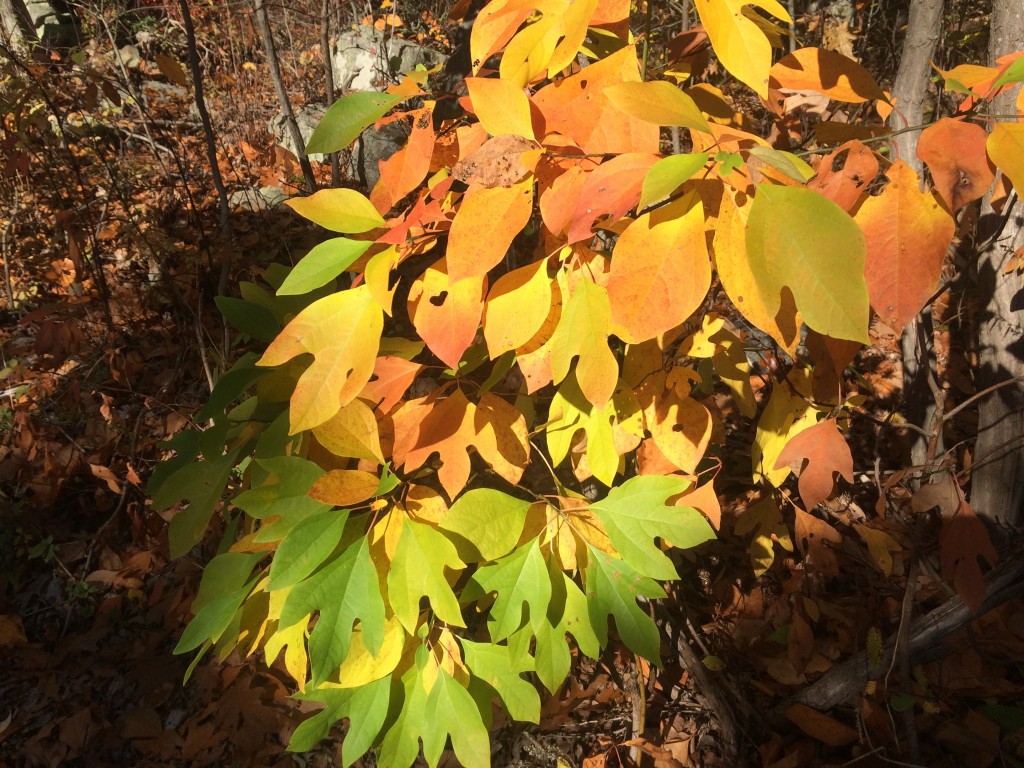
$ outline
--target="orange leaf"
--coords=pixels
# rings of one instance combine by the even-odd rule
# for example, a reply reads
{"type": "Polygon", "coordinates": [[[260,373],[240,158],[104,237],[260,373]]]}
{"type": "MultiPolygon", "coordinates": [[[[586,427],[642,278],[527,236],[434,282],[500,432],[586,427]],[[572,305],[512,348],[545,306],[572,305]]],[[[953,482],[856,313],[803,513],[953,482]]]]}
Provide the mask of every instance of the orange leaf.
{"type": "Polygon", "coordinates": [[[580,166],[572,166],[555,178],[551,185],[541,191],[539,204],[542,220],[549,231],[555,235],[561,235],[571,222],[581,196],[584,184],[588,176],[580,166]]]}
{"type": "Polygon", "coordinates": [[[1024,124],[1018,123],[1000,123],[996,124],[987,141],[987,152],[992,161],[1012,183],[1019,198],[1024,192],[1024,124]]]}
{"type": "Polygon", "coordinates": [[[361,393],[362,397],[376,404],[376,408],[382,413],[388,413],[398,404],[415,378],[426,366],[398,357],[383,356],[377,358],[373,372],[373,377],[366,385],[361,393]]]}
{"type": "Polygon", "coordinates": [[[393,206],[417,187],[428,173],[435,137],[432,125],[432,108],[426,107],[409,113],[412,118],[412,127],[408,140],[404,146],[387,159],[379,162],[380,174],[379,179],[371,193],[370,199],[377,211],[383,215],[389,211],[393,206]]]}
{"type": "Polygon", "coordinates": [[[817,191],[835,202],[847,212],[851,212],[862,195],[866,193],[868,184],[875,178],[879,169],[877,157],[868,147],[856,140],[850,140],[821,160],[816,177],[808,183],[808,187],[817,191]]]}
{"type": "Polygon", "coordinates": [[[901,160],[887,171],[890,182],[880,195],[868,197],[854,217],[864,233],[867,250],[866,276],[871,304],[882,320],[898,333],[917,315],[938,285],[944,260],[955,231],[955,221],[932,194],[919,192],[919,180],[913,169],[901,160]]]}
{"type": "Polygon", "coordinates": [[[800,432],[790,440],[779,454],[774,469],[789,466],[799,475],[799,488],[801,497],[807,509],[811,509],[832,495],[834,484],[833,473],[837,472],[849,482],[854,482],[852,455],[849,446],[838,429],[834,418],[817,423],[800,432]]]}
{"type": "Polygon", "coordinates": [[[922,132],[917,147],[917,155],[929,167],[936,190],[953,212],[983,196],[995,178],[986,153],[987,134],[981,126],[949,118],[943,118],[922,132]]]}
{"type": "Polygon", "coordinates": [[[826,95],[833,99],[850,103],[861,103],[875,99],[885,99],[884,93],[869,72],[857,62],[837,52],[814,47],[807,47],[791,52],[771,67],[769,87],[802,91],[809,90],[826,95]]]}
{"type": "Polygon", "coordinates": [[[858,740],[859,735],[856,729],[810,707],[799,703],[789,705],[785,712],[786,717],[811,737],[831,747],[839,747],[851,744],[858,740]]]}
{"type": "Polygon", "coordinates": [[[573,243],[591,238],[593,223],[601,216],[609,215],[614,223],[637,205],[644,179],[652,166],[660,159],[657,155],[637,153],[620,154],[603,163],[585,177],[568,233],[568,243],[573,243]]]}
{"type": "Polygon", "coordinates": [[[644,215],[628,225],[615,245],[608,285],[614,333],[628,343],[635,344],[653,338],[680,324],[700,306],[711,284],[711,268],[705,240],[703,207],[696,192],[691,192],[684,197],[644,215]]]}
{"type": "Polygon", "coordinates": [[[317,479],[308,494],[309,498],[339,507],[344,507],[368,500],[373,497],[380,483],[380,479],[373,473],[360,470],[331,470],[317,479]]]}
{"type": "Polygon", "coordinates": [[[797,544],[803,554],[805,563],[813,568],[825,578],[831,578],[839,575],[839,565],[832,546],[841,545],[842,537],[830,524],[795,506],[794,532],[797,544]]]}
{"type": "Polygon", "coordinates": [[[450,397],[440,399],[437,392],[423,399],[403,404],[394,414],[396,435],[395,462],[404,464],[405,471],[410,472],[419,468],[436,452],[442,464],[437,474],[442,486],[451,498],[455,497],[468,483],[471,462],[468,450],[472,447],[495,472],[512,484],[519,483],[529,456],[528,436],[524,417],[516,408],[491,393],[483,393],[478,406],[468,401],[461,390],[456,390],[450,397]]]}
{"type": "Polygon", "coordinates": [[[463,354],[475,338],[483,309],[486,290],[486,278],[482,275],[455,282],[448,277],[446,260],[442,258],[422,274],[412,285],[409,293],[408,310],[415,328],[430,350],[448,366],[456,369],[463,354]]]}
{"type": "Polygon", "coordinates": [[[533,211],[533,179],[529,177],[512,186],[467,190],[450,230],[447,254],[448,274],[453,283],[472,277],[480,278],[502,260],[515,237],[528,223],[533,211]]]}
{"type": "Polygon", "coordinates": [[[639,67],[634,46],[627,46],[608,57],[592,64],[578,74],[554,82],[541,89],[533,98],[533,103],[543,116],[546,133],[558,133],[571,138],[585,153],[654,153],[659,151],[659,126],[636,119],[614,109],[603,92],[605,87],[622,83],[640,81],[639,67]]]}

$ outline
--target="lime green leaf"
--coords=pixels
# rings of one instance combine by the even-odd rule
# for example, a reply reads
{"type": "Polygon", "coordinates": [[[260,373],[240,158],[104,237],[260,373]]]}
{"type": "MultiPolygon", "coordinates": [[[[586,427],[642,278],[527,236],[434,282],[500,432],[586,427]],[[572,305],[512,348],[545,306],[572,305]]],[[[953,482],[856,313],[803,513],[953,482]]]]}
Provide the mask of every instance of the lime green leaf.
{"type": "Polygon", "coordinates": [[[346,148],[368,127],[395,105],[408,97],[374,92],[356,92],[341,97],[327,110],[306,145],[306,154],[327,154],[346,148]]]}
{"type": "Polygon", "coordinates": [[[340,541],[348,518],[347,510],[336,511],[328,509],[304,518],[288,531],[275,552],[269,575],[271,589],[276,590],[295,585],[312,573],[333,551],[340,541]]]}
{"type": "Polygon", "coordinates": [[[461,643],[466,664],[474,675],[488,683],[498,694],[510,715],[516,720],[538,723],[540,715],[540,698],[534,686],[520,675],[534,671],[533,659],[528,655],[523,658],[514,656],[508,647],[489,643],[475,643],[462,638],[461,643]]]}
{"type": "Polygon", "coordinates": [[[433,527],[405,519],[387,578],[388,598],[395,615],[411,635],[417,630],[420,598],[426,596],[435,615],[449,625],[465,626],[458,601],[445,575],[445,569],[460,571],[466,566],[458,557],[455,546],[433,527]]]}
{"type": "Polygon", "coordinates": [[[616,109],[636,119],[662,126],[675,126],[710,133],[710,129],[705,118],[691,97],[684,93],[676,86],[664,79],[644,82],[625,82],[605,88],[604,94],[616,109]]]}
{"type": "Polygon", "coordinates": [[[388,768],[408,768],[416,759],[420,750],[419,740],[424,729],[433,723],[427,708],[428,693],[423,681],[421,670],[416,667],[411,667],[402,678],[404,697],[396,718],[384,736],[377,754],[379,764],[388,768]]]}
{"type": "Polygon", "coordinates": [[[653,541],[657,537],[679,548],[690,548],[714,538],[714,532],[704,517],[694,508],[670,506],[665,503],[668,497],[682,493],[691,485],[690,481],[678,476],[647,475],[634,477],[619,486],[612,488],[605,499],[592,504],[591,509],[604,524],[613,545],[622,558],[640,573],[658,579],[677,579],[678,575],[671,561],[653,541]]]}
{"type": "Polygon", "coordinates": [[[215,643],[229,625],[232,618],[252,587],[250,579],[253,567],[265,556],[261,553],[246,553],[228,552],[216,556],[205,568],[198,593],[191,607],[195,616],[185,630],[174,652],[181,653],[195,649],[208,640],[215,643]]]}
{"type": "Polygon", "coordinates": [[[300,215],[329,230],[342,233],[360,233],[384,226],[384,220],[367,198],[355,190],[344,188],[323,189],[307,197],[292,198],[286,201],[287,205],[300,215]]]}
{"type": "Polygon", "coordinates": [[[643,184],[640,199],[637,207],[639,211],[667,197],[698,171],[705,166],[709,158],[709,153],[671,155],[660,160],[648,171],[643,184]]]}
{"type": "Polygon", "coordinates": [[[1016,59],[1012,62],[998,79],[994,82],[993,87],[998,88],[1007,85],[1024,81],[1024,57],[1016,59]]]}
{"type": "Polygon", "coordinates": [[[494,564],[479,569],[473,576],[470,583],[468,598],[474,599],[471,589],[476,586],[483,592],[480,597],[496,591],[497,596],[489,612],[489,630],[493,642],[498,642],[508,637],[522,626],[525,619],[523,611],[524,604],[529,607],[529,622],[535,630],[544,622],[552,590],[550,578],[546,564],[540,552],[538,539],[534,539],[494,564]]]}
{"type": "Polygon", "coordinates": [[[592,626],[602,646],[606,645],[608,640],[608,615],[614,616],[617,633],[629,649],[653,662],[658,663],[660,659],[660,639],[658,629],[648,614],[637,605],[637,598],[661,598],[666,595],[657,583],[639,574],[623,561],[589,547],[589,560],[586,572],[586,586],[588,597],[588,609],[592,626]]]}
{"type": "Polygon", "coordinates": [[[239,331],[259,341],[267,343],[271,342],[281,330],[281,325],[270,310],[252,302],[242,299],[224,296],[217,296],[214,300],[217,307],[228,322],[239,331]]]}
{"type": "Polygon", "coordinates": [[[246,589],[218,596],[197,613],[187,626],[174,650],[174,653],[183,653],[193,650],[207,642],[216,642],[230,625],[252,585],[248,584],[246,589]]]}
{"type": "Polygon", "coordinates": [[[273,516],[289,519],[300,519],[317,512],[330,509],[329,505],[310,499],[307,495],[316,480],[324,474],[324,470],[314,463],[297,456],[279,456],[275,458],[257,459],[254,463],[252,487],[235,498],[234,505],[252,517],[261,520],[273,516]]]}
{"type": "Polygon", "coordinates": [[[571,634],[582,653],[595,660],[600,655],[601,645],[590,622],[586,597],[573,580],[563,573],[564,594],[560,595],[557,610],[554,596],[548,612],[548,620],[541,625],[536,634],[535,663],[537,676],[550,693],[554,694],[570,672],[571,655],[566,639],[566,633],[571,634]],[[560,617],[552,621],[552,614],[562,613],[560,617]]]}
{"type": "Polygon", "coordinates": [[[460,496],[449,509],[447,514],[438,524],[441,529],[451,533],[461,558],[469,563],[495,560],[511,552],[517,543],[523,530],[530,503],[493,489],[480,488],[468,491],[460,496]]]}
{"type": "Polygon", "coordinates": [[[490,767],[490,742],[488,730],[484,725],[478,706],[467,690],[444,670],[440,668],[438,676],[429,694],[426,704],[426,716],[422,736],[424,758],[432,768],[436,767],[450,736],[453,751],[462,765],[484,768],[490,767]]]}
{"type": "Polygon", "coordinates": [[[748,220],[746,236],[746,252],[758,290],[769,314],[775,314],[781,305],[781,290],[789,288],[805,322],[817,332],[836,338],[868,343],[869,299],[865,276],[866,247],[863,234],[854,220],[835,203],[814,191],[803,187],[784,187],[763,183],[758,185],[748,220]]]}
{"type": "Polygon", "coordinates": [[[309,653],[311,665],[312,685],[317,686],[335,672],[348,653],[354,622],[359,619],[366,648],[376,655],[382,645],[385,614],[385,607],[380,591],[377,572],[369,555],[369,546],[366,538],[361,538],[347,549],[342,555],[309,578],[293,587],[287,595],[280,619],[281,626],[289,626],[313,611],[320,611],[320,616],[309,638],[309,653]]]}
{"type": "Polygon", "coordinates": [[[298,727],[289,741],[288,750],[296,752],[311,750],[322,739],[328,735],[332,725],[343,718],[349,718],[349,723],[342,746],[342,765],[347,768],[372,747],[386,720],[390,698],[391,680],[389,676],[354,689],[321,688],[302,694],[297,694],[295,698],[325,702],[325,707],[298,727]]]}
{"type": "Polygon", "coordinates": [[[278,295],[294,295],[303,294],[325,285],[342,273],[361,256],[372,245],[371,241],[358,241],[342,237],[327,240],[315,246],[298,262],[278,289],[278,295]]]}

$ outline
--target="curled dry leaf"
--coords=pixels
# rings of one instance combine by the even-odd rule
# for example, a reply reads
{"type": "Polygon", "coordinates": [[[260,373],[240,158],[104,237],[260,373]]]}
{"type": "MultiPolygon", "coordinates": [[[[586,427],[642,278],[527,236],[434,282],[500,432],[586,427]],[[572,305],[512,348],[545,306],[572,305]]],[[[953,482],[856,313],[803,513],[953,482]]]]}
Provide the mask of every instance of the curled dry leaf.
{"type": "Polygon", "coordinates": [[[513,134],[504,134],[489,139],[478,149],[470,155],[453,166],[452,173],[455,178],[471,186],[489,188],[510,186],[522,180],[531,170],[523,164],[523,153],[538,149],[534,141],[513,134]]]}

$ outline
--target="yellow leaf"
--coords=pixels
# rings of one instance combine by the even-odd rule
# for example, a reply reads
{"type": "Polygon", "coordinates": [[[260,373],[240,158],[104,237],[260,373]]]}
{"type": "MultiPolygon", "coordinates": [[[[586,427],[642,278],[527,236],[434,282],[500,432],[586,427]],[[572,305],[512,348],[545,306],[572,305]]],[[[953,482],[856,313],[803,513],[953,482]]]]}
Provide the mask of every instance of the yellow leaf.
{"type": "Polygon", "coordinates": [[[354,189],[322,189],[308,197],[288,199],[285,203],[300,215],[329,230],[344,233],[362,233],[385,225],[384,220],[369,200],[354,189]]]}
{"type": "Polygon", "coordinates": [[[297,683],[300,691],[304,689],[307,679],[307,671],[308,661],[305,645],[306,631],[309,620],[308,614],[290,627],[279,628],[267,638],[264,648],[264,653],[268,666],[274,662],[283,648],[287,647],[285,654],[285,668],[297,683]]]}
{"type": "Polygon", "coordinates": [[[313,354],[314,361],[299,378],[290,401],[290,435],[321,425],[357,396],[372,374],[383,326],[383,314],[380,307],[374,302],[368,288],[363,285],[327,296],[308,306],[293,319],[270,345],[257,364],[263,366],[280,365],[303,353],[313,354]]]}
{"type": "Polygon", "coordinates": [[[380,483],[378,476],[372,473],[361,470],[331,470],[317,479],[308,494],[310,498],[339,507],[347,507],[372,498],[380,483]]]}
{"type": "Polygon", "coordinates": [[[385,618],[383,642],[377,655],[372,655],[363,642],[361,627],[353,628],[350,649],[337,673],[340,688],[357,688],[389,675],[398,667],[408,636],[395,616],[385,618]]]}
{"type": "Polygon", "coordinates": [[[872,558],[886,577],[891,577],[893,569],[893,555],[903,551],[903,546],[888,534],[881,530],[865,525],[857,524],[854,528],[867,545],[872,558]]]}
{"type": "Polygon", "coordinates": [[[772,497],[768,496],[750,505],[740,516],[734,525],[734,531],[739,537],[754,533],[750,549],[750,556],[755,575],[759,577],[770,568],[775,558],[774,543],[778,542],[786,551],[793,552],[793,541],[784,522],[781,513],[772,497]]]}
{"type": "Polygon", "coordinates": [[[788,23],[792,21],[784,6],[774,0],[695,0],[695,5],[716,55],[726,70],[753,89],[761,97],[767,99],[769,72],[771,67],[772,49],[770,41],[755,21],[748,17],[744,11],[746,5],[763,9],[777,18],[788,23]]]}
{"type": "Polygon", "coordinates": [[[529,102],[521,86],[504,79],[469,77],[465,81],[473,107],[473,110],[488,133],[493,136],[512,134],[533,140],[535,138],[531,121],[529,102]]]}
{"type": "Polygon", "coordinates": [[[517,269],[504,275],[495,282],[488,295],[484,320],[484,335],[491,360],[510,350],[519,348],[529,342],[541,328],[550,311],[552,296],[552,281],[547,272],[547,259],[542,259],[517,269]]]}
{"type": "Polygon", "coordinates": [[[522,88],[545,73],[554,54],[561,30],[557,17],[545,15],[522,30],[509,42],[501,58],[500,71],[501,78],[522,88]]]}
{"type": "Polygon", "coordinates": [[[769,401],[758,422],[751,451],[754,480],[762,477],[778,488],[792,471],[787,465],[775,469],[779,455],[791,438],[817,423],[819,413],[810,402],[811,382],[811,370],[802,368],[792,370],[787,380],[775,381],[769,401]]]}
{"type": "Polygon", "coordinates": [[[314,428],[313,433],[319,443],[332,453],[340,457],[373,460],[381,464],[386,463],[380,446],[378,424],[371,408],[362,400],[354,399],[338,411],[338,413],[326,422],[314,428]]]}
{"type": "Polygon", "coordinates": [[[992,161],[1010,180],[1019,197],[1024,195],[1024,124],[1020,123],[997,122],[987,141],[986,147],[989,156],[992,161]]]}

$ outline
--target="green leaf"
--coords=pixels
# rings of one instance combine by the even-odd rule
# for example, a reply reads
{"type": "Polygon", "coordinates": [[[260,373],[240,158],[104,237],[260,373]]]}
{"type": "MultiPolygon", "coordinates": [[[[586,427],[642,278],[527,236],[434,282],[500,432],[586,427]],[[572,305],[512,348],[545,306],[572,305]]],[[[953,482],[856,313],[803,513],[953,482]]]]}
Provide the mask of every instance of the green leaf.
{"type": "Polygon", "coordinates": [[[322,189],[309,196],[288,199],[285,203],[301,216],[331,231],[350,234],[366,232],[384,225],[384,220],[366,197],[354,189],[322,189]]]}
{"type": "Polygon", "coordinates": [[[263,519],[273,516],[295,520],[329,509],[330,505],[312,499],[307,496],[315,481],[325,473],[319,466],[312,462],[297,456],[279,456],[275,458],[259,459],[253,462],[252,477],[252,487],[235,498],[234,505],[256,519],[263,519]]]}
{"type": "Polygon", "coordinates": [[[458,601],[445,575],[445,569],[460,571],[465,568],[465,563],[458,557],[455,546],[433,527],[405,519],[387,578],[388,598],[395,615],[410,634],[414,634],[418,624],[420,598],[426,595],[436,616],[449,625],[465,626],[458,601]]]}
{"type": "Polygon", "coordinates": [[[282,328],[281,324],[268,309],[255,303],[242,299],[224,296],[217,296],[214,300],[217,307],[228,322],[239,331],[259,341],[270,343],[275,338],[282,328]]]}
{"type": "Polygon", "coordinates": [[[391,690],[391,677],[386,677],[355,689],[320,688],[301,694],[296,694],[296,698],[324,702],[326,707],[299,725],[288,743],[288,751],[298,752],[312,750],[320,740],[327,737],[332,726],[343,718],[349,718],[349,724],[342,745],[342,765],[347,768],[372,747],[386,720],[391,690]]]}
{"type": "Polygon", "coordinates": [[[275,590],[286,588],[299,583],[317,568],[334,550],[340,541],[348,518],[348,510],[335,511],[328,509],[311,515],[303,519],[290,529],[276,550],[269,574],[270,589],[275,590]]]}
{"type": "Polygon", "coordinates": [[[278,295],[296,295],[306,293],[327,284],[343,272],[361,256],[372,245],[372,241],[359,241],[341,237],[327,240],[315,246],[298,262],[278,289],[278,295]]]}
{"type": "Polygon", "coordinates": [[[805,183],[815,175],[815,169],[798,156],[792,153],[768,147],[754,146],[749,151],[750,157],[755,158],[801,184],[805,183]]]}
{"type": "Polygon", "coordinates": [[[215,385],[207,402],[195,417],[196,422],[201,422],[223,414],[224,408],[234,401],[256,381],[268,372],[264,369],[256,368],[255,363],[259,356],[250,352],[238,360],[231,369],[222,375],[215,385]]]}
{"type": "Polygon", "coordinates": [[[308,645],[311,667],[312,685],[319,685],[340,667],[350,648],[354,622],[359,619],[365,646],[374,654],[379,652],[383,639],[385,608],[379,586],[378,575],[369,554],[369,547],[366,538],[360,538],[339,557],[312,576],[293,587],[287,595],[279,622],[281,626],[290,626],[307,614],[319,610],[320,616],[310,636],[308,645]]]}
{"type": "Polygon", "coordinates": [[[757,193],[752,204],[746,231],[746,251],[754,281],[769,314],[774,315],[780,307],[782,290],[788,287],[805,322],[817,332],[835,338],[868,343],[869,300],[865,277],[866,246],[862,232],[854,220],[834,202],[812,190],[802,187],[784,187],[763,183],[757,185],[757,193]]]}
{"type": "Polygon", "coordinates": [[[306,148],[307,154],[327,154],[346,148],[368,127],[395,105],[407,97],[374,92],[357,92],[340,97],[326,112],[307,143],[306,148]]]}
{"type": "Polygon", "coordinates": [[[189,505],[177,513],[170,523],[168,534],[171,558],[180,557],[201,541],[216,507],[221,500],[236,461],[236,452],[232,451],[211,460],[199,461],[185,465],[166,478],[160,485],[152,500],[154,509],[159,510],[165,509],[188,499],[189,505]]]}
{"type": "Polygon", "coordinates": [[[187,627],[175,649],[175,653],[182,653],[195,649],[208,640],[215,643],[229,625],[235,613],[248,594],[253,583],[250,579],[253,567],[264,557],[264,553],[249,553],[227,552],[213,558],[205,568],[198,593],[192,604],[191,608],[195,616],[187,627]]]}
{"type": "Polygon", "coordinates": [[[488,730],[484,724],[478,706],[467,690],[444,670],[440,668],[438,676],[428,696],[426,704],[426,716],[422,733],[423,753],[429,766],[436,767],[450,736],[454,753],[462,765],[483,768],[490,768],[490,742],[488,730]]]}
{"type": "Polygon", "coordinates": [[[1024,82],[1024,57],[1014,60],[992,86],[996,88],[1015,83],[1024,82]]]}
{"type": "Polygon", "coordinates": [[[440,528],[454,535],[453,540],[462,559],[467,562],[478,562],[495,560],[511,552],[518,542],[523,530],[530,503],[493,489],[480,488],[467,491],[454,501],[447,514],[438,524],[440,528]]]}
{"type": "Polygon", "coordinates": [[[671,155],[658,161],[648,172],[643,183],[640,200],[636,209],[641,210],[654,203],[666,198],[699,170],[705,166],[709,158],[709,153],[671,155]]]}
{"type": "Polygon", "coordinates": [[[429,717],[427,706],[427,692],[422,680],[422,671],[416,667],[412,667],[401,677],[404,694],[397,716],[383,738],[377,755],[379,764],[385,768],[408,768],[416,759],[420,750],[420,737],[429,717]]]}
{"type": "Polygon", "coordinates": [[[588,598],[588,610],[592,626],[602,646],[606,646],[608,639],[608,615],[614,616],[616,631],[629,649],[655,663],[660,663],[660,636],[656,626],[648,614],[637,605],[637,598],[661,598],[666,595],[657,583],[639,574],[623,561],[589,547],[589,560],[586,572],[586,586],[588,598]]]}
{"type": "Polygon", "coordinates": [[[679,548],[691,548],[714,538],[714,532],[706,520],[696,509],[666,505],[666,499],[683,492],[690,486],[690,481],[678,476],[645,475],[631,478],[621,485],[611,489],[605,499],[591,504],[591,509],[603,523],[613,545],[622,558],[641,574],[658,579],[677,579],[678,575],[671,561],[653,541],[657,537],[679,548]]]}
{"type": "Polygon", "coordinates": [[[508,647],[489,643],[476,643],[460,638],[465,662],[475,676],[487,682],[497,693],[511,717],[517,720],[538,723],[540,716],[540,699],[536,688],[521,676],[534,670],[533,658],[528,655],[523,658],[513,655],[508,647]]]}
{"type": "Polygon", "coordinates": [[[529,609],[529,621],[534,630],[544,622],[552,591],[549,573],[539,547],[539,539],[533,539],[506,557],[493,564],[480,568],[473,576],[464,596],[471,600],[478,598],[473,595],[471,587],[478,587],[482,592],[481,597],[495,591],[497,596],[489,612],[489,629],[492,641],[497,642],[507,638],[523,625],[525,618],[523,613],[524,603],[529,609]]]}

